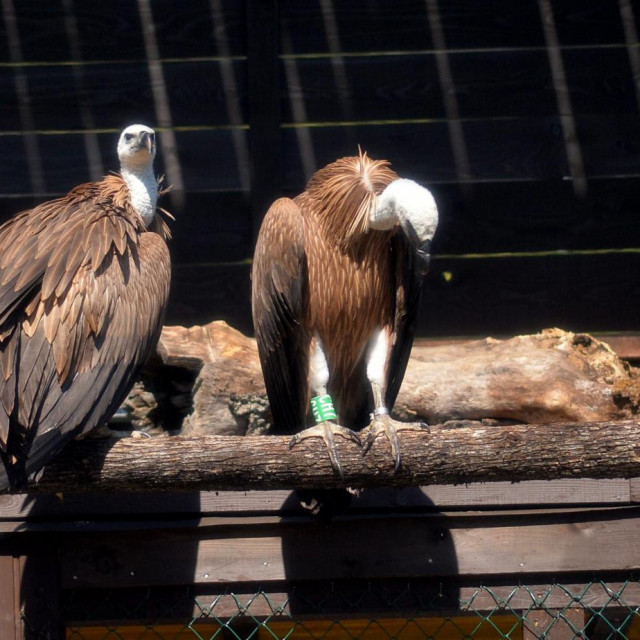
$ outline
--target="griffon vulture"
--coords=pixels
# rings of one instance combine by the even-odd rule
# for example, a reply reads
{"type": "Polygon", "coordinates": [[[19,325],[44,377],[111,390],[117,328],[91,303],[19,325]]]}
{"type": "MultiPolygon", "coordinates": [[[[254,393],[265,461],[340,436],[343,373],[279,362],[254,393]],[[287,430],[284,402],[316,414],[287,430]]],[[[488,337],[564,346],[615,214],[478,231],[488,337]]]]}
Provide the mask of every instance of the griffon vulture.
{"type": "Polygon", "coordinates": [[[156,210],[158,183],[152,168],[156,149],[154,130],[142,125],[131,125],[122,132],[117,148],[122,173],[76,187],[65,196],[20,213],[0,227],[0,460],[0,490],[19,485],[39,471],[73,436],[79,436],[107,421],[125,398],[139,370],[158,340],[169,291],[170,259],[167,246],[168,228],[156,210]]]}
{"type": "Polygon", "coordinates": [[[402,464],[397,430],[425,426],[398,422],[389,416],[403,378],[413,340],[422,278],[428,267],[430,246],[438,221],[437,207],[430,192],[413,181],[398,178],[386,161],[374,161],[362,152],[356,157],[343,157],[315,173],[300,196],[276,200],[266,214],[257,240],[252,271],[252,312],[259,353],[274,422],[274,433],[293,434],[292,446],[307,437],[320,437],[325,441],[333,467],[341,473],[333,435],[338,435],[360,442],[354,431],[367,428],[364,444],[367,450],[379,434],[388,438],[397,469],[402,464]],[[304,430],[310,402],[317,425],[304,430]]]}

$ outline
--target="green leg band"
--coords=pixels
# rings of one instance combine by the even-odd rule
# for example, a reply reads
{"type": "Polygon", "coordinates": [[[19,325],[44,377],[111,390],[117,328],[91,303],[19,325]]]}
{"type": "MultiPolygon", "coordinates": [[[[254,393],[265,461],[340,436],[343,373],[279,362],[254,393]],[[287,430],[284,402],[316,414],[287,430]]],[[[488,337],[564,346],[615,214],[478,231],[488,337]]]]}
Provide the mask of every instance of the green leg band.
{"type": "Polygon", "coordinates": [[[318,423],[330,420],[336,420],[337,416],[330,396],[328,394],[320,396],[317,396],[311,399],[310,403],[315,422],[318,423]]]}

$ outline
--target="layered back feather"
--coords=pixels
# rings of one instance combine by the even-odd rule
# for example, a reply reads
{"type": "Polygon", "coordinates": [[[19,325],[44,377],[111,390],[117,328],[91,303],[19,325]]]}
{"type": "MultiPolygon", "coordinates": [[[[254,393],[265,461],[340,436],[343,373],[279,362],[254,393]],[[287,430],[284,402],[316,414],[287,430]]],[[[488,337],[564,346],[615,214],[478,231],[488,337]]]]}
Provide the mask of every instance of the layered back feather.
{"type": "MultiPolygon", "coordinates": [[[[158,338],[169,289],[170,263],[165,240],[169,230],[158,215],[154,226],[159,233],[148,231],[131,203],[127,185],[119,175],[109,175],[101,181],[78,186],[65,197],[50,201],[18,215],[0,227],[0,447],[7,470],[22,462],[25,474],[33,471],[52,456],[68,438],[92,428],[108,418],[126,396],[134,376],[158,338]]],[[[0,489],[4,484],[0,468],[0,489]]]]}

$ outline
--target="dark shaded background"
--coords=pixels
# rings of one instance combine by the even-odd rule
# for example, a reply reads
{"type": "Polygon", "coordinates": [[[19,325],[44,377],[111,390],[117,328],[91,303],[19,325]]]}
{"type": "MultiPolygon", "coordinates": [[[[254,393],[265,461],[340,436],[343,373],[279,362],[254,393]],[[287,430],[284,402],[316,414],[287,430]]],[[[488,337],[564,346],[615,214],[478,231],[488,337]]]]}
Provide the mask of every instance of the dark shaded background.
{"type": "Polygon", "coordinates": [[[431,186],[442,213],[419,329],[419,335],[508,335],[553,326],[582,331],[633,331],[638,329],[640,234],[637,205],[640,182],[640,55],[638,45],[640,6],[630,0],[519,0],[446,0],[341,0],[245,2],[240,0],[128,0],[101,2],[5,0],[0,21],[0,218],[117,168],[115,149],[119,129],[135,121],[151,124],[162,132],[158,166],[175,188],[165,204],[176,216],[172,246],[175,274],[168,323],[193,324],[221,318],[250,334],[249,267],[254,233],[271,198],[300,191],[311,172],[338,157],[355,153],[359,144],[372,156],[388,158],[399,173],[431,186]]]}

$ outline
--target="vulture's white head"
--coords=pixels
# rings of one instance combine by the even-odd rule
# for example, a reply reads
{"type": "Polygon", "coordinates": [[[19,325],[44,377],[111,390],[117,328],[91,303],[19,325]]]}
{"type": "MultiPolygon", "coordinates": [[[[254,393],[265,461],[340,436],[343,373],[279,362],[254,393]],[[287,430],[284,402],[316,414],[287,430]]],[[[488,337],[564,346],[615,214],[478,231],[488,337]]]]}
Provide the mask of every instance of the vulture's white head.
{"type": "Polygon", "coordinates": [[[370,229],[387,230],[399,223],[408,239],[415,247],[424,264],[424,269],[428,266],[432,241],[438,224],[438,210],[434,199],[430,191],[413,181],[406,179],[396,179],[387,186],[378,198],[376,206],[371,212],[369,222],[370,229]]]}
{"type": "Polygon", "coordinates": [[[153,172],[153,162],[156,151],[155,131],[146,125],[134,124],[125,128],[120,136],[117,149],[120,162],[121,174],[129,188],[132,203],[147,227],[152,223],[155,213],[158,191],[156,178],[153,172]]]}
{"type": "Polygon", "coordinates": [[[125,167],[131,170],[147,166],[153,163],[155,156],[156,149],[155,138],[155,131],[146,125],[138,124],[134,124],[125,128],[121,134],[118,144],[118,156],[122,167],[125,167]]]}

